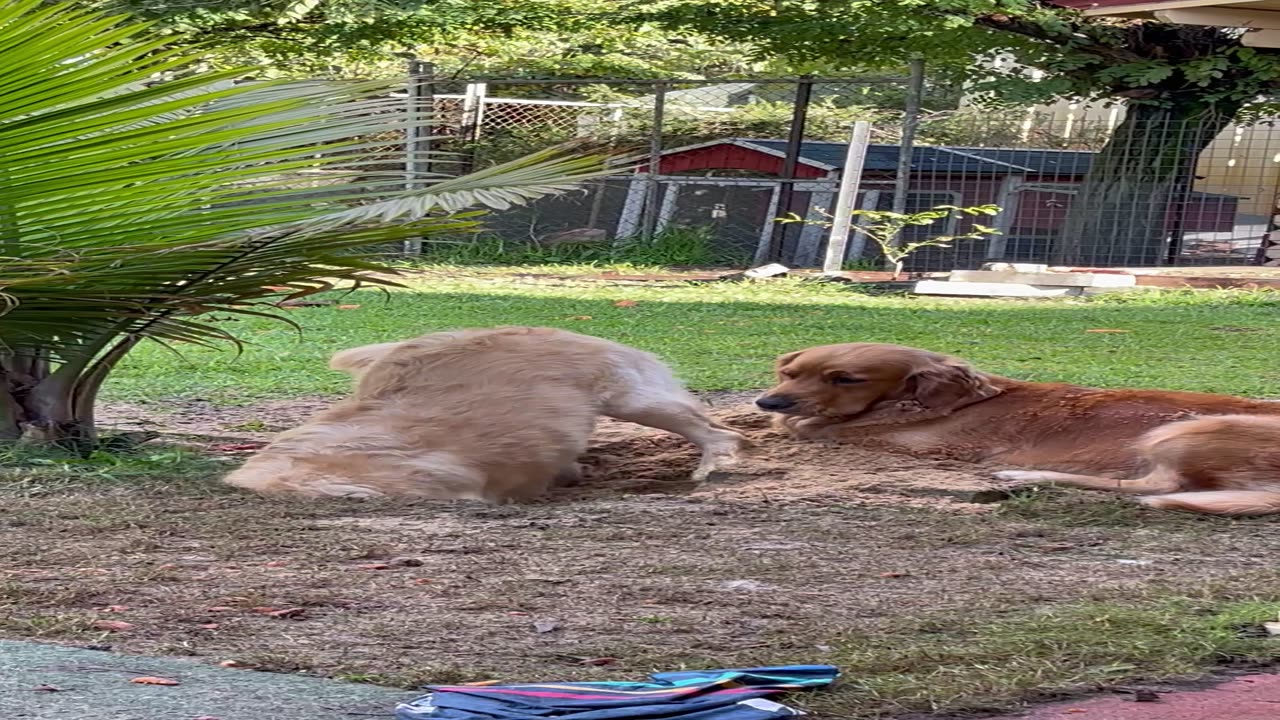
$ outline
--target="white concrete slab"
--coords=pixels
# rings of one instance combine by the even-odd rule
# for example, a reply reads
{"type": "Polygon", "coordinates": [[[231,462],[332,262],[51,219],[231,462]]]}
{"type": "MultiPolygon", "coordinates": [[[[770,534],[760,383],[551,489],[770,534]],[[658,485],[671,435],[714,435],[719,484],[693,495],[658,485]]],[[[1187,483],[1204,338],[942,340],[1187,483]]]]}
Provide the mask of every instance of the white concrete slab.
{"type": "Polygon", "coordinates": [[[1074,296],[1080,295],[1082,289],[1078,287],[1056,287],[1009,283],[988,283],[923,280],[917,282],[913,290],[916,294],[954,296],[1047,298],[1074,296]]]}
{"type": "Polygon", "coordinates": [[[1083,287],[1130,287],[1136,285],[1136,277],[1128,274],[1117,274],[1026,272],[1017,272],[990,270],[956,270],[951,273],[950,280],[954,282],[1006,283],[1042,286],[1083,287]]]}

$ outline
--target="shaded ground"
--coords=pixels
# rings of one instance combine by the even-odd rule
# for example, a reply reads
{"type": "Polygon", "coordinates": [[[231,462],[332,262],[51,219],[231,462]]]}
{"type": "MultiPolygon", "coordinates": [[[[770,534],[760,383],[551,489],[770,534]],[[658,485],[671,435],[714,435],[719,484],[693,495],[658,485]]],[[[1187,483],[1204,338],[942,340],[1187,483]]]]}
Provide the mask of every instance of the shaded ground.
{"type": "Polygon", "coordinates": [[[388,718],[397,703],[414,694],[365,685],[224,669],[184,660],[136,657],[65,647],[0,641],[0,716],[8,720],[68,720],[75,717],[97,720],[320,720],[361,717],[388,718]],[[156,677],[173,682],[173,686],[136,683],[135,679],[156,677]]]}
{"type": "MultiPolygon", "coordinates": [[[[745,396],[713,396],[721,416],[768,444],[770,454],[724,482],[695,489],[684,479],[694,462],[693,450],[669,435],[614,423],[604,425],[595,445],[597,478],[536,505],[495,507],[470,504],[338,501],[299,503],[261,499],[226,490],[203,473],[144,481],[76,480],[30,468],[2,487],[5,514],[0,515],[0,636],[109,646],[130,653],[187,655],[264,670],[302,672],[406,687],[425,682],[624,678],[660,669],[834,661],[855,674],[895,679],[896,686],[870,686],[859,676],[846,692],[814,703],[834,717],[879,717],[881,712],[983,706],[1148,671],[1141,663],[1113,667],[1080,651],[1091,669],[1063,678],[1037,666],[1009,669],[1007,644],[956,661],[986,666],[965,680],[967,695],[938,678],[922,679],[939,691],[902,688],[903,651],[875,648],[898,634],[912,643],[978,622],[1072,602],[1163,602],[1167,597],[1249,598],[1280,586],[1280,534],[1271,520],[1236,522],[1156,513],[1098,495],[1048,493],[999,506],[967,503],[970,491],[990,487],[985,468],[787,441],[762,428],[762,416],[729,408],[745,396]]],[[[175,406],[159,421],[235,457],[248,444],[301,419],[323,403],[306,401],[230,409],[175,406]]],[[[1195,670],[1163,637],[1151,657],[1163,673],[1195,670]]],[[[1057,637],[1051,621],[1045,633],[1054,653],[1081,639],[1057,637]]],[[[1107,632],[1122,633],[1139,621],[1121,617],[1107,632]]],[[[1167,613],[1212,613],[1194,604],[1167,613]]],[[[132,410],[117,406],[113,418],[124,424],[132,410]]],[[[1056,654],[1044,666],[1066,666],[1056,654]]]]}

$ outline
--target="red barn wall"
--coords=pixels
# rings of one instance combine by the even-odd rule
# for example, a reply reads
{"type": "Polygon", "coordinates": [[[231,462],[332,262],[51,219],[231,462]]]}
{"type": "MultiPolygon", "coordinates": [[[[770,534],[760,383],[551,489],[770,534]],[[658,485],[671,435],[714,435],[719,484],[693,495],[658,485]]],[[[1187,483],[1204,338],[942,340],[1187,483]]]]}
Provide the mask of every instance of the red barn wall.
{"type": "MultiPolygon", "coordinates": [[[[659,172],[664,175],[672,175],[701,170],[727,169],[752,171],[778,176],[782,175],[783,158],[736,145],[725,144],[690,150],[663,156],[660,161],[659,172]]],[[[797,167],[796,174],[798,178],[812,179],[825,177],[827,171],[801,163],[797,167]]]]}

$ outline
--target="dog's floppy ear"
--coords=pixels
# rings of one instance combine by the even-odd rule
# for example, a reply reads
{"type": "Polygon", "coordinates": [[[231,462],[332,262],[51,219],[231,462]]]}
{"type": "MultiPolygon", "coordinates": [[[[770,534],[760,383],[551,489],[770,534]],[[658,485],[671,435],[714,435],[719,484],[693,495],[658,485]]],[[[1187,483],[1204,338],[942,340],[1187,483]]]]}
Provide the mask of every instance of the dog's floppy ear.
{"type": "Polygon", "coordinates": [[[948,358],[943,360],[931,361],[910,375],[905,383],[906,397],[920,405],[923,410],[932,414],[943,415],[959,408],[999,394],[1000,390],[989,382],[987,378],[962,361],[948,358]]]}
{"type": "Polygon", "coordinates": [[[360,377],[370,366],[394,349],[400,346],[403,342],[392,342],[363,346],[338,352],[332,356],[329,362],[330,369],[346,372],[356,377],[360,377]]]}
{"type": "Polygon", "coordinates": [[[784,354],[777,358],[775,364],[775,371],[779,371],[804,352],[803,350],[799,351],[795,351],[784,354]]]}

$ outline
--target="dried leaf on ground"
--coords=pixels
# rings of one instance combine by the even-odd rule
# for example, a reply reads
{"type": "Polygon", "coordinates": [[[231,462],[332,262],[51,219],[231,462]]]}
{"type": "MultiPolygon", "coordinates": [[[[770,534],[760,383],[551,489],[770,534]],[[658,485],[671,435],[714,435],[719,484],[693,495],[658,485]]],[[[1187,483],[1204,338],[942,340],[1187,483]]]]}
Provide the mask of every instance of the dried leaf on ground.
{"type": "Polygon", "coordinates": [[[180,682],[172,679],[155,676],[134,677],[130,682],[134,684],[165,686],[176,686],[181,684],[180,682]]]}
{"type": "Polygon", "coordinates": [[[293,608],[275,609],[268,609],[264,608],[262,614],[275,618],[286,619],[302,619],[305,615],[307,609],[299,607],[291,607],[293,608]]]}

